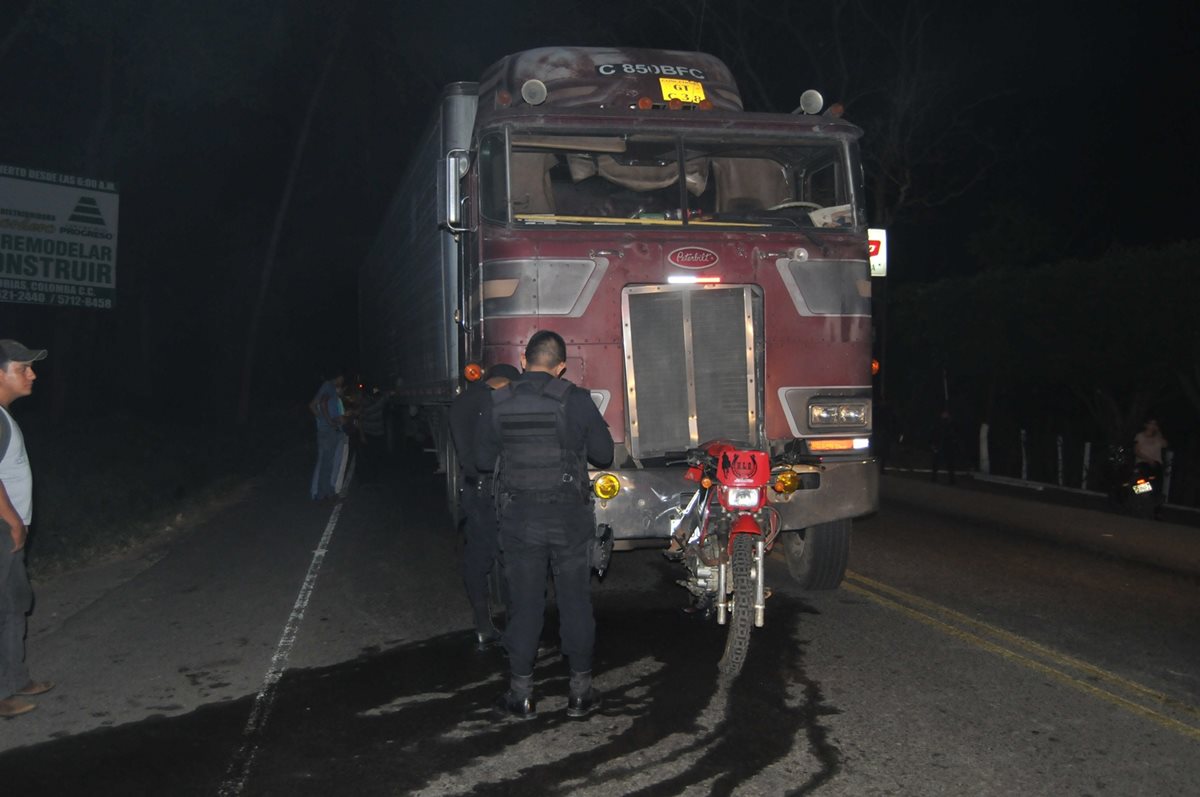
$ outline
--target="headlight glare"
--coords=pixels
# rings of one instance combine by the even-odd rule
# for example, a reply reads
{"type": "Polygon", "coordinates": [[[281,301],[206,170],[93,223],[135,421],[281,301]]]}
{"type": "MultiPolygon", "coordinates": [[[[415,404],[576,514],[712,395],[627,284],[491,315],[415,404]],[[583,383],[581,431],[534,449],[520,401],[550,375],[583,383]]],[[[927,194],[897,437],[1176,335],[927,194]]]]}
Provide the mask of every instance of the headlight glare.
{"type": "Polygon", "coordinates": [[[809,424],[813,427],[841,426],[852,427],[862,427],[867,425],[869,417],[869,404],[865,402],[839,402],[835,403],[814,403],[809,406],[809,424]]]}
{"type": "Polygon", "coordinates": [[[726,495],[726,505],[735,508],[740,508],[755,509],[759,506],[761,499],[761,491],[757,488],[728,488],[726,495]]]}

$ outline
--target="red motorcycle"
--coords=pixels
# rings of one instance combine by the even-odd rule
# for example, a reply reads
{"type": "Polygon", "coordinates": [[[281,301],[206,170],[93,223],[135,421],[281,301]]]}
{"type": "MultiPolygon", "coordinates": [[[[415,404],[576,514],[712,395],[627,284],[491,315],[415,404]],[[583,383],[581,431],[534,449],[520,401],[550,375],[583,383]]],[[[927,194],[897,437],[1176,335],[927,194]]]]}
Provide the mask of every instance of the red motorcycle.
{"type": "Polygon", "coordinates": [[[764,560],[780,529],[779,515],[767,502],[767,493],[772,477],[768,454],[733,441],[715,440],[688,452],[686,479],[698,484],[698,489],[672,523],[671,558],[683,561],[690,577],[677,582],[693,593],[696,611],[714,615],[719,625],[728,625],[725,649],[719,664],[721,672],[731,677],[739,672],[748,653],[751,628],[764,625],[766,590],[764,560]]]}

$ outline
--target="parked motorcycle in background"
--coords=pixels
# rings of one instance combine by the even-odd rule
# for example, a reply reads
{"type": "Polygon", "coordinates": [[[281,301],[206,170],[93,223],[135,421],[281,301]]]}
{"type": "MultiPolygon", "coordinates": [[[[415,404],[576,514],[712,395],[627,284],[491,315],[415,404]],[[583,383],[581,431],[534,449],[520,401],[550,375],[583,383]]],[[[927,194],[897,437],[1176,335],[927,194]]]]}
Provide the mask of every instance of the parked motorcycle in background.
{"type": "Polygon", "coordinates": [[[1150,463],[1135,460],[1132,446],[1110,445],[1107,458],[1107,491],[1111,503],[1132,516],[1144,519],[1154,519],[1163,501],[1162,495],[1161,472],[1150,463]]]}

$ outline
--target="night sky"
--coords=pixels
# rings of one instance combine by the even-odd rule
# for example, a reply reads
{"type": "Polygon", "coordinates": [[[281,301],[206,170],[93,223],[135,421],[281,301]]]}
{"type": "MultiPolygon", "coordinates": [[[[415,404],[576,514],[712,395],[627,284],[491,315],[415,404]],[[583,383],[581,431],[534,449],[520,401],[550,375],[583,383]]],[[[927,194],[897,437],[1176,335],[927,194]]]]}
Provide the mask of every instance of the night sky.
{"type": "Polygon", "coordinates": [[[707,50],[730,62],[751,110],[791,111],[805,87],[846,103],[847,117],[881,140],[907,88],[906,139],[914,160],[912,201],[891,208],[891,282],[922,282],[971,273],[1005,257],[1035,263],[1098,255],[1112,248],[1196,238],[1192,212],[1199,203],[1190,137],[1197,128],[1197,7],[1186,3],[1018,2],[661,2],[300,2],[296,0],[10,0],[0,5],[0,163],[118,181],[122,192],[117,310],[105,312],[0,304],[0,336],[54,349],[60,406],[92,406],[117,390],[123,403],[160,409],[166,399],[218,417],[233,412],[250,321],[274,222],[313,91],[328,59],[329,79],[318,97],[281,232],[260,333],[255,400],[307,399],[322,367],[356,364],[355,273],[439,89],[446,82],[473,79],[502,54],[546,44],[615,45],[707,50]]]}

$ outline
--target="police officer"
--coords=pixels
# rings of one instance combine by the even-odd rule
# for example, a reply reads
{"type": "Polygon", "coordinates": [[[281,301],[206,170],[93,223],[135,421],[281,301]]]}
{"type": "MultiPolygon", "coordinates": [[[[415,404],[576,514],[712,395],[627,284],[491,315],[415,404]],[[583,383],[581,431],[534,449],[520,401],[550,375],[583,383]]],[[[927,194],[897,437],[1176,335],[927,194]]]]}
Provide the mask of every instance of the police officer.
{"type": "Polygon", "coordinates": [[[562,649],[571,669],[567,715],[582,718],[596,707],[598,700],[591,677],[595,628],[590,595],[590,550],[595,534],[595,519],[589,491],[587,461],[604,468],[613,460],[613,440],[588,392],[560,378],[566,367],[566,347],[562,336],[544,329],[531,336],[520,362],[526,373],[506,387],[493,393],[491,406],[479,420],[477,467],[483,472],[495,469],[500,510],[499,522],[503,569],[509,593],[509,616],[503,640],[510,664],[510,688],[496,701],[501,713],[529,719],[536,715],[532,686],[533,666],[544,621],[547,566],[552,570],[560,618],[562,649]]]}
{"type": "Polygon", "coordinates": [[[482,383],[472,383],[453,402],[449,411],[450,429],[460,468],[460,502],[465,540],[462,567],[462,578],[473,613],[476,632],[477,648],[482,652],[500,641],[500,635],[493,624],[488,579],[498,555],[498,534],[496,510],[491,475],[482,475],[476,466],[476,433],[479,417],[491,402],[491,391],[504,386],[521,374],[512,364],[495,364],[488,370],[482,383]]]}

